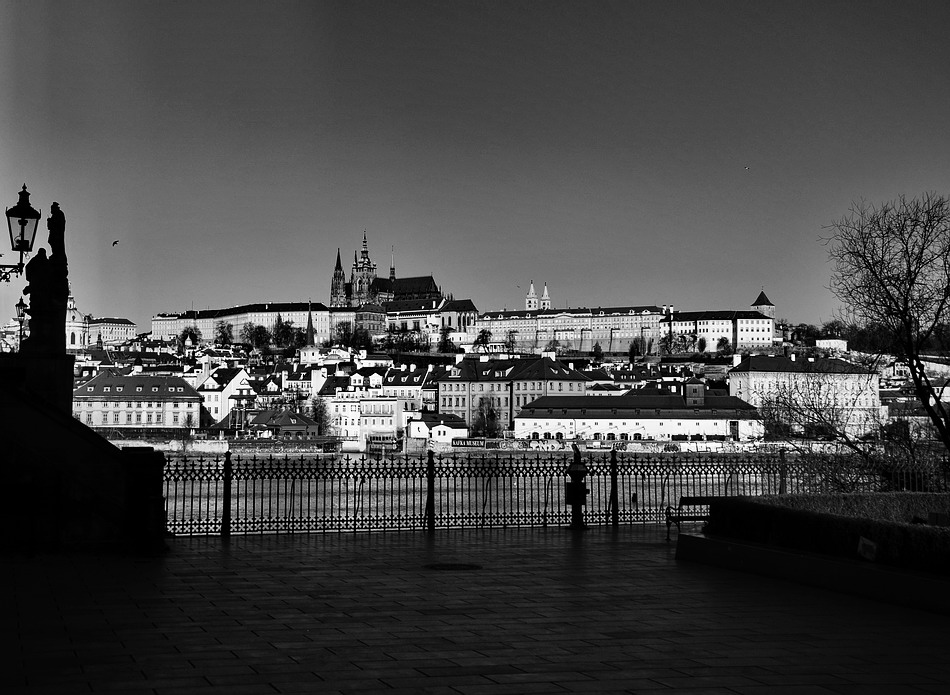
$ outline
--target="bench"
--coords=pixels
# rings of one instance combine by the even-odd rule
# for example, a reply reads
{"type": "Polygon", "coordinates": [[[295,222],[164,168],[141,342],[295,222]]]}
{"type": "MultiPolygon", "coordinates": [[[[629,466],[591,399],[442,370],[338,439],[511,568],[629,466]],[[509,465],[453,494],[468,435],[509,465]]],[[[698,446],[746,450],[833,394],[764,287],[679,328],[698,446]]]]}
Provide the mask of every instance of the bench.
{"type": "Polygon", "coordinates": [[[708,522],[710,518],[709,506],[712,502],[724,498],[721,496],[682,496],[677,507],[667,506],[665,511],[667,530],[667,541],[671,541],[670,534],[671,525],[675,523],[679,532],[681,522],[698,521],[708,522]]]}

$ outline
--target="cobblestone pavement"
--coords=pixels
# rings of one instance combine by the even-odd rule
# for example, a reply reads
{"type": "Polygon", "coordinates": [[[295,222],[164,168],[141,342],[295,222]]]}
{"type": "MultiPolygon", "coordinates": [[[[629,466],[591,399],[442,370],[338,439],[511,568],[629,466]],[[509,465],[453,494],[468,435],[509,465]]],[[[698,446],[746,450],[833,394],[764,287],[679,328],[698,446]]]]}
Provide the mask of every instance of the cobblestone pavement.
{"type": "Polygon", "coordinates": [[[950,691],[947,617],[783,582],[674,560],[674,546],[664,542],[665,526],[639,526],[574,534],[564,529],[441,531],[431,540],[418,533],[236,537],[226,546],[217,538],[172,539],[168,553],[157,557],[77,556],[5,557],[3,633],[17,637],[11,665],[3,669],[3,693],[153,693],[157,694],[330,693],[549,693],[582,692],[792,694],[829,693],[946,693],[950,691]]]}

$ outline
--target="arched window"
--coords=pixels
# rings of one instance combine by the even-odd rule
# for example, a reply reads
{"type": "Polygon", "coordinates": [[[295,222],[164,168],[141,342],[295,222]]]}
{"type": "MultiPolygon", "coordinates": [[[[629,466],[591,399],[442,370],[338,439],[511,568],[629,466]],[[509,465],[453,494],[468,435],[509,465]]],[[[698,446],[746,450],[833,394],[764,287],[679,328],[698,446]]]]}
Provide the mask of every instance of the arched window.
{"type": "Polygon", "coordinates": [[[70,344],[75,346],[76,342],[76,336],[74,332],[70,334],[70,344]]]}
{"type": "Polygon", "coordinates": [[[563,433],[561,432],[557,432],[555,435],[555,439],[561,440],[562,438],[563,440],[563,433]]]}
{"type": "Polygon", "coordinates": [[[532,432],[531,437],[532,439],[536,440],[540,438],[539,433],[537,432],[532,432]]]}
{"type": "Polygon", "coordinates": [[[639,433],[634,433],[633,438],[634,440],[638,441],[642,439],[642,435],[639,433]]]}
{"type": "Polygon", "coordinates": [[[629,434],[627,433],[621,433],[620,438],[622,441],[626,441],[629,440],[629,434]]]}
{"type": "Polygon", "coordinates": [[[612,441],[616,439],[616,437],[615,433],[608,433],[606,437],[606,439],[612,441]]]}
{"type": "Polygon", "coordinates": [[[551,433],[549,432],[545,432],[543,436],[544,439],[551,439],[551,433]]]}
{"type": "Polygon", "coordinates": [[[600,440],[601,438],[601,433],[599,432],[595,432],[593,436],[593,439],[596,440],[600,440]]]}

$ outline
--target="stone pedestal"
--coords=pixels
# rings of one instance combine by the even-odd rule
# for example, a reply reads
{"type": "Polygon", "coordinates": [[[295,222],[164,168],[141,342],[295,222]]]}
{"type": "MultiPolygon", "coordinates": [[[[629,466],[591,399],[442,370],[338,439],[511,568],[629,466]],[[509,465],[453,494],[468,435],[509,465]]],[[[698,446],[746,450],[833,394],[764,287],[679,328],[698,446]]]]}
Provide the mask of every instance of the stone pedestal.
{"type": "Polygon", "coordinates": [[[60,412],[66,414],[72,414],[73,373],[75,356],[63,354],[29,354],[15,353],[0,355],[0,383],[4,383],[3,390],[20,391],[41,401],[60,412]]]}

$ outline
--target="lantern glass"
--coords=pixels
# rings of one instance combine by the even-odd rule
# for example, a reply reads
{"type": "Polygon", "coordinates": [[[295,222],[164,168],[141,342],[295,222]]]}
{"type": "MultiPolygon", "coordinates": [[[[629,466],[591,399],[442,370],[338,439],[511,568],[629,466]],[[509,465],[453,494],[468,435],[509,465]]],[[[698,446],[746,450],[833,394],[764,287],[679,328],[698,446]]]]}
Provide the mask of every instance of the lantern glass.
{"type": "Polygon", "coordinates": [[[29,202],[29,195],[25,183],[19,194],[19,201],[15,206],[6,210],[6,214],[11,246],[12,250],[22,254],[31,252],[34,244],[36,232],[41,213],[33,208],[29,202]]]}
{"type": "Polygon", "coordinates": [[[25,316],[25,311],[27,306],[22,297],[21,297],[15,306],[17,320],[22,322],[25,316]]]}

